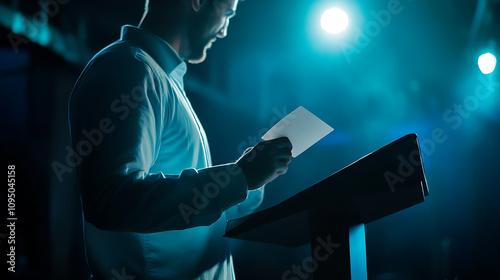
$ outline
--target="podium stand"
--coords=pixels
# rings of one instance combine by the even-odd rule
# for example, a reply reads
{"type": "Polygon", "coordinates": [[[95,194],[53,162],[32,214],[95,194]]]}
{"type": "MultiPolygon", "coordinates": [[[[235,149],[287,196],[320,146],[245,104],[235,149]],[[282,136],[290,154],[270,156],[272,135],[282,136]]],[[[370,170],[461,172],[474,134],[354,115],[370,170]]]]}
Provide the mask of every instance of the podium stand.
{"type": "Polygon", "coordinates": [[[283,275],[283,279],[305,279],[306,274],[313,274],[313,280],[336,279],[367,279],[365,235],[365,224],[422,202],[428,193],[418,140],[416,134],[409,134],[360,159],[321,181],[275,206],[239,219],[227,221],[226,237],[276,244],[290,247],[311,244],[311,256],[303,260],[300,272],[287,271],[291,275],[283,275]]]}

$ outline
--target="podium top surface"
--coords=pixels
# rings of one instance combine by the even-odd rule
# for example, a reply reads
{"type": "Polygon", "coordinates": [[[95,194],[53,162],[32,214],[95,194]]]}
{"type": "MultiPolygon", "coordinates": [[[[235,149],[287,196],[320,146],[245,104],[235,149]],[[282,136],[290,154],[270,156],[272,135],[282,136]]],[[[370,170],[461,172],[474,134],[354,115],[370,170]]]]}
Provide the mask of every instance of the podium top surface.
{"type": "Polygon", "coordinates": [[[270,243],[288,246],[297,246],[309,243],[311,227],[323,227],[327,230],[333,230],[337,227],[345,227],[351,225],[370,222],[412,206],[423,201],[428,192],[421,156],[418,139],[415,134],[409,134],[363,157],[330,176],[284,201],[272,207],[239,219],[228,221],[225,236],[229,237],[270,243]]]}

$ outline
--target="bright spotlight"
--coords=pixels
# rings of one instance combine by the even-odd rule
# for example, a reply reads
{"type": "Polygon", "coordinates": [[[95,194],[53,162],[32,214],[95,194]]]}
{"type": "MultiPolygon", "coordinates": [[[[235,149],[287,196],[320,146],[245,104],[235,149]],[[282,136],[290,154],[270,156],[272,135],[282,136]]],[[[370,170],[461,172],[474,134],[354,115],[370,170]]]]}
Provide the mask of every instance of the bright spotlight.
{"type": "Polygon", "coordinates": [[[478,60],[478,64],[479,68],[483,74],[489,74],[493,72],[496,66],[496,58],[493,54],[489,53],[486,53],[479,56],[478,60]]]}
{"type": "Polygon", "coordinates": [[[344,31],[348,25],[348,17],[346,13],[342,10],[338,8],[334,7],[335,8],[331,8],[324,12],[321,18],[321,25],[324,30],[329,33],[338,33],[344,31]]]}

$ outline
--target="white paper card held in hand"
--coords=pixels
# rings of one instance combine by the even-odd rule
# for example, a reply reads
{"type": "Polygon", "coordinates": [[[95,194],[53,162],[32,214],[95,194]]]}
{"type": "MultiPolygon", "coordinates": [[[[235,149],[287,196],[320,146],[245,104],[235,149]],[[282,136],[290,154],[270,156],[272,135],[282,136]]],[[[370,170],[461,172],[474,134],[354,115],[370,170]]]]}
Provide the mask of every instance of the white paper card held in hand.
{"type": "Polygon", "coordinates": [[[262,137],[263,140],[270,140],[282,137],[288,137],[288,138],[292,144],[292,157],[296,157],[306,150],[321,139],[334,130],[334,129],[313,114],[301,106],[300,106],[277,123],[266,133],[262,137]]]}

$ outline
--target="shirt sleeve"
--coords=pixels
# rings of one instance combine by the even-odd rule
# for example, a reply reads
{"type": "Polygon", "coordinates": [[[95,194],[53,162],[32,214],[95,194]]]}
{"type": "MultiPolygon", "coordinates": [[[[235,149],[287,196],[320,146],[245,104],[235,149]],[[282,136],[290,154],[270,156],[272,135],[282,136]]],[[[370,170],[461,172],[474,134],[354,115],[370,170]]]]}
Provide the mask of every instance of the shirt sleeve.
{"type": "Polygon", "coordinates": [[[246,200],[232,207],[226,211],[226,217],[228,220],[237,219],[251,214],[257,211],[260,206],[264,200],[265,186],[258,189],[249,191],[248,190],[248,195],[246,200]]]}
{"type": "Polygon", "coordinates": [[[236,164],[221,165],[203,169],[187,169],[176,175],[149,172],[159,150],[165,114],[163,107],[166,99],[161,93],[163,89],[149,66],[143,62],[129,56],[113,54],[105,54],[89,64],[80,77],[73,91],[69,104],[74,163],[80,189],[85,220],[104,230],[140,232],[145,233],[172,230],[179,230],[199,226],[207,226],[219,219],[223,211],[245,200],[248,194],[246,180],[241,170],[236,164]]]}

